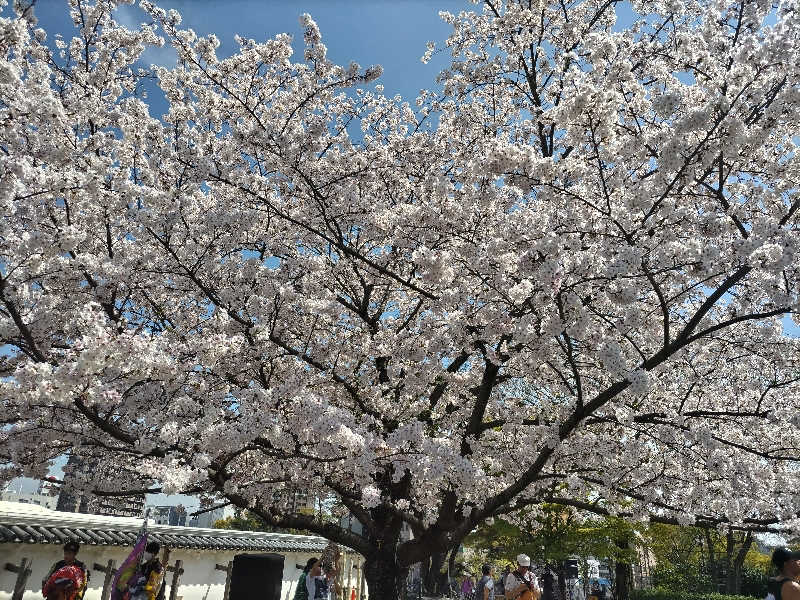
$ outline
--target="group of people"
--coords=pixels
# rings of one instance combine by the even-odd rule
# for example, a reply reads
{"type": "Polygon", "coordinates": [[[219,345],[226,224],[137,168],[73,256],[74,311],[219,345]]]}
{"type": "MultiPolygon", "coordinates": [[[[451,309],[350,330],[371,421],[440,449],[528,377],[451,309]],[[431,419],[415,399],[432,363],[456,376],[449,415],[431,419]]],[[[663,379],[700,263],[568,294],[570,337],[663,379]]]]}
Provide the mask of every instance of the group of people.
{"type": "MultiPolygon", "coordinates": [[[[91,574],[86,565],[76,558],[80,548],[79,542],[71,540],[63,545],[63,559],[54,563],[42,581],[42,594],[48,600],[82,600],[89,582],[91,574]]],[[[156,542],[150,542],[146,546],[140,560],[126,577],[118,577],[116,583],[117,587],[113,592],[112,597],[122,600],[163,600],[164,589],[162,572],[163,568],[158,556],[160,545],[156,542]]]]}
{"type": "MultiPolygon", "coordinates": [[[[475,600],[494,600],[497,588],[502,586],[504,595],[507,600],[539,600],[543,593],[537,578],[531,570],[530,558],[524,554],[519,554],[516,561],[517,568],[495,582],[492,566],[483,564],[481,578],[474,587],[466,579],[462,587],[462,599],[466,597],[475,600]]],[[[771,559],[778,572],[776,576],[769,580],[766,600],[800,600],[800,551],[793,551],[784,547],[779,547],[773,551],[771,559]]]]}
{"type": "Polygon", "coordinates": [[[542,592],[537,578],[531,569],[531,562],[530,557],[524,554],[519,554],[516,558],[516,567],[512,572],[509,568],[496,582],[492,566],[487,564],[482,566],[481,576],[474,585],[471,577],[467,577],[462,584],[461,592],[462,600],[494,600],[496,595],[502,595],[509,600],[539,600],[542,592]]]}
{"type": "MultiPolygon", "coordinates": [[[[542,592],[538,579],[531,569],[531,558],[523,553],[516,557],[516,568],[495,581],[492,565],[482,565],[482,575],[475,585],[469,578],[462,585],[462,598],[472,600],[495,600],[495,595],[503,594],[506,600],[540,600],[542,592]]],[[[63,548],[63,560],[55,562],[42,582],[43,596],[48,600],[82,600],[90,578],[90,572],[84,563],[76,558],[81,546],[75,541],[68,541],[63,548]]],[[[130,577],[118,582],[115,596],[123,600],[164,600],[163,566],[158,558],[160,547],[157,542],[149,542],[146,547],[140,562],[130,577]]],[[[770,580],[767,600],[800,600],[800,552],[794,552],[786,548],[777,548],[772,555],[772,561],[778,571],[778,576],[770,580]]],[[[312,558],[307,561],[297,585],[294,600],[330,600],[333,595],[336,570],[332,567],[325,568],[320,559],[312,558]]]]}

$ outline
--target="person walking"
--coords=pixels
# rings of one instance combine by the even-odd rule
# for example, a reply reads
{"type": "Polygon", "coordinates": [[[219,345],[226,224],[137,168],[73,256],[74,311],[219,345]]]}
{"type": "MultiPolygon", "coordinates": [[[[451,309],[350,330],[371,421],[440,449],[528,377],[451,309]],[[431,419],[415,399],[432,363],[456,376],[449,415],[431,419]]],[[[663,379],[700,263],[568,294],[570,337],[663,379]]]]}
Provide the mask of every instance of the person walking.
{"type": "Polygon", "coordinates": [[[461,600],[472,600],[472,595],[474,587],[474,583],[472,577],[470,573],[466,573],[462,582],[461,589],[461,600]]]}
{"type": "Polygon", "coordinates": [[[90,573],[85,564],[76,558],[80,548],[79,543],[73,540],[68,540],[63,547],[63,559],[54,563],[42,581],[43,595],[47,598],[57,595],[62,596],[68,587],[72,592],[67,594],[70,597],[74,596],[74,600],[82,600],[90,578],[90,573]],[[63,581],[50,581],[56,574],[67,567],[70,569],[63,570],[62,577],[55,578],[63,581]],[[72,581],[67,586],[67,580],[72,581]],[[48,588],[48,581],[51,585],[48,588]]]}
{"type": "Polygon", "coordinates": [[[495,583],[495,596],[503,596],[505,599],[505,581],[507,577],[511,572],[510,566],[506,565],[495,583]]]}
{"type": "Polygon", "coordinates": [[[494,600],[495,596],[494,581],[492,571],[492,567],[485,563],[482,567],[482,576],[477,583],[474,592],[474,600],[494,600]]]}
{"type": "Polygon", "coordinates": [[[779,547],[774,550],[771,559],[778,571],[778,575],[768,581],[767,588],[768,592],[766,600],[800,600],[800,583],[797,582],[800,577],[800,552],[793,552],[787,548],[783,547],[779,547]]]}
{"type": "Polygon", "coordinates": [[[525,554],[519,554],[516,558],[517,568],[509,574],[504,582],[505,592],[505,598],[508,600],[538,600],[541,596],[541,590],[536,577],[530,569],[531,564],[530,557],[525,554]]]}
{"type": "Polygon", "coordinates": [[[301,573],[297,583],[293,600],[308,600],[308,589],[306,583],[307,576],[313,567],[315,563],[319,562],[318,558],[312,557],[307,562],[301,573]]]}
{"type": "Polygon", "coordinates": [[[306,577],[307,600],[329,600],[329,591],[332,586],[331,578],[335,575],[333,571],[323,574],[321,561],[316,560],[311,567],[306,577]]]}

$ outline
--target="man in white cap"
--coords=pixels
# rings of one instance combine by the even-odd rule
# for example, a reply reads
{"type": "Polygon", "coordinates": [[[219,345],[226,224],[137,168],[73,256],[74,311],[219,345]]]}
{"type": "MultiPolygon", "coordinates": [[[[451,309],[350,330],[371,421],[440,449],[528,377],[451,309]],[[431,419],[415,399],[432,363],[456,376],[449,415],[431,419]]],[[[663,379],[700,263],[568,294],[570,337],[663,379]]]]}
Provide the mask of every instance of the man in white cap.
{"type": "Polygon", "coordinates": [[[541,593],[537,578],[530,569],[530,557],[524,554],[519,554],[516,558],[517,568],[507,576],[504,583],[505,587],[505,596],[506,600],[539,600],[541,593]]]}

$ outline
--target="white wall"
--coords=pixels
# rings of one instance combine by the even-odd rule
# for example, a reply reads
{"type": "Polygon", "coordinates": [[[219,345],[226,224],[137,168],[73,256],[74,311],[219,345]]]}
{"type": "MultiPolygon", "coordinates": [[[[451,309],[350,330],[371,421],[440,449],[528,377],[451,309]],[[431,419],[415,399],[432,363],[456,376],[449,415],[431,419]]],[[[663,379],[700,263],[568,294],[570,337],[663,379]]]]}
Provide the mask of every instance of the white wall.
{"type": "MultiPolygon", "coordinates": [[[[0,600],[10,600],[16,580],[17,574],[4,569],[6,563],[20,564],[22,557],[33,561],[31,567],[32,572],[27,581],[23,600],[41,600],[41,580],[45,577],[53,563],[63,558],[63,550],[61,544],[22,544],[2,543],[0,547],[0,578],[0,600]]],[[[78,557],[92,570],[92,565],[96,562],[103,564],[110,559],[116,560],[118,566],[130,550],[125,548],[90,546],[82,546],[78,557]]],[[[105,574],[93,570],[89,588],[86,595],[86,600],[99,600],[105,574]]]]}
{"type": "MultiPolygon", "coordinates": [[[[185,600],[223,600],[226,572],[214,569],[216,564],[228,564],[240,551],[217,551],[173,549],[170,554],[169,564],[173,566],[176,560],[182,560],[184,572],[179,581],[178,596],[185,600]]],[[[32,573],[28,579],[22,600],[41,600],[41,581],[54,562],[63,558],[62,545],[52,544],[19,544],[1,543],[0,551],[0,600],[10,600],[17,574],[4,569],[6,563],[19,564],[22,558],[32,559],[32,573]]],[[[84,600],[100,600],[105,574],[93,569],[94,562],[105,565],[109,559],[115,560],[117,568],[127,556],[131,548],[83,545],[77,557],[92,570],[90,583],[84,600]]],[[[320,555],[309,553],[282,553],[285,557],[281,600],[292,600],[300,572],[295,565],[304,565],[310,557],[320,555]]],[[[167,600],[169,596],[173,572],[167,572],[167,600]]],[[[343,559],[346,579],[350,560],[349,556],[343,559]]],[[[353,570],[352,587],[357,585],[357,571],[353,570]]],[[[244,552],[255,554],[259,552],[244,552]]],[[[358,556],[357,562],[362,562],[358,556]]]]}

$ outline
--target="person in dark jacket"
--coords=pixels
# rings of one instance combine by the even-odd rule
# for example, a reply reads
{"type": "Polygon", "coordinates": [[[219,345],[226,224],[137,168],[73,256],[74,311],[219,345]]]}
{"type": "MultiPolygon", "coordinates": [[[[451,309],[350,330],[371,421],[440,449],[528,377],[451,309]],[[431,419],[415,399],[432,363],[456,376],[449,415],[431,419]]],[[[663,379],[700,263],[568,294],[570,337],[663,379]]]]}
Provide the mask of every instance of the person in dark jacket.
{"type": "Polygon", "coordinates": [[[477,583],[474,596],[475,600],[494,600],[495,596],[494,581],[492,574],[492,569],[491,565],[485,564],[482,567],[482,576],[477,583]]]}

